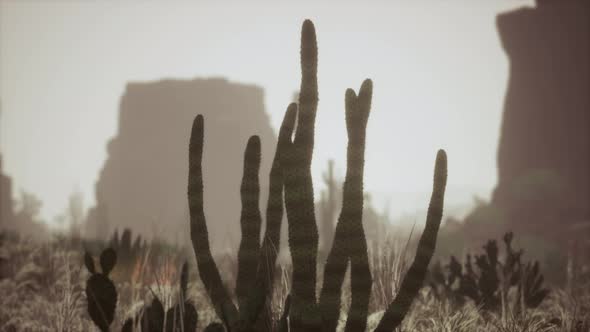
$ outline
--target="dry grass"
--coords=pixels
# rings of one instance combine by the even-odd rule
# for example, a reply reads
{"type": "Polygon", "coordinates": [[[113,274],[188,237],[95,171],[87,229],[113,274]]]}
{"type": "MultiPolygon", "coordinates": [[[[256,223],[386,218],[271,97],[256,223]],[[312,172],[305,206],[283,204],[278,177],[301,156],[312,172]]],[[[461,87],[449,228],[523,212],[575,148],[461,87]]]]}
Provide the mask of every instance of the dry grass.
{"type": "MultiPolygon", "coordinates": [[[[0,331],[97,331],[87,316],[84,288],[88,273],[83,267],[80,246],[65,239],[42,244],[4,234],[0,246],[0,331]]],[[[524,331],[590,332],[590,287],[580,286],[573,296],[560,289],[554,289],[540,307],[520,315],[508,310],[504,315],[481,312],[471,301],[458,308],[445,300],[438,301],[426,286],[415,301],[413,309],[405,319],[399,331],[440,332],[483,331],[501,332],[524,331]]],[[[168,252],[153,259],[155,252],[148,250],[137,258],[130,269],[132,273],[126,278],[118,276],[116,281],[119,294],[119,302],[114,330],[119,329],[123,319],[140,312],[145,304],[156,294],[168,307],[176,300],[178,292],[178,270],[185,256],[180,252],[168,252]]],[[[408,259],[414,252],[406,239],[384,236],[381,242],[371,248],[370,257],[374,283],[368,329],[374,328],[388,303],[392,301],[407,267],[408,259]]],[[[190,275],[189,294],[199,313],[199,330],[211,322],[218,321],[196,272],[193,268],[190,275]]],[[[278,270],[272,302],[273,315],[278,318],[288,292],[290,283],[290,267],[282,267],[278,270]]],[[[222,273],[224,279],[231,285],[235,277],[235,262],[226,261],[222,273]]],[[[350,302],[349,283],[344,283],[342,323],[345,319],[347,306],[350,302]]]]}

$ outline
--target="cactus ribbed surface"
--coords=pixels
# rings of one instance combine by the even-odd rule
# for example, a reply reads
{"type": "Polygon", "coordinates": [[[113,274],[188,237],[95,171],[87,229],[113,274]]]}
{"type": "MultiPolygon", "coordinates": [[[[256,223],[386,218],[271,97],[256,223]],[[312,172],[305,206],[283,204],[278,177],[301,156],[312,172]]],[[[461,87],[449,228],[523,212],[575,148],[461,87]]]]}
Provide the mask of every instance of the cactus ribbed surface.
{"type": "MultiPolygon", "coordinates": [[[[191,218],[190,222],[191,236],[200,274],[208,294],[227,331],[237,332],[254,331],[314,331],[331,332],[336,330],[341,307],[340,299],[346,271],[349,264],[351,268],[351,303],[345,328],[349,332],[364,331],[366,327],[372,279],[368,258],[367,243],[362,223],[364,158],[367,122],[371,106],[373,84],[371,80],[364,81],[357,95],[351,88],[346,91],[346,124],[348,136],[347,168],[343,191],[343,204],[335,231],[335,236],[325,265],[323,285],[318,299],[316,295],[318,248],[318,229],[316,224],[311,166],[314,143],[314,130],[318,101],[317,66],[317,45],[315,29],[311,21],[307,20],[303,23],[301,38],[301,83],[298,104],[290,103],[282,123],[270,177],[270,186],[266,217],[267,225],[262,247],[259,240],[262,219],[258,210],[259,192],[260,140],[253,135],[248,142],[244,158],[244,171],[241,189],[242,205],[241,227],[242,235],[238,257],[238,273],[236,292],[239,307],[236,307],[222,283],[219,271],[212,258],[203,209],[203,182],[202,169],[204,126],[201,114],[194,119],[189,150],[189,179],[188,194],[191,218]],[[275,324],[269,319],[268,307],[280,237],[280,227],[283,214],[283,190],[289,233],[288,237],[292,260],[292,287],[286,301],[281,319],[275,324]]],[[[442,215],[447,174],[446,153],[440,149],[436,159],[433,190],[424,231],[419,241],[416,255],[395,299],[388,307],[376,331],[391,331],[400,325],[424,281],[428,265],[433,254],[442,215]]],[[[222,326],[213,323],[205,331],[221,330],[222,326]]]]}
{"type": "MultiPolygon", "coordinates": [[[[363,201],[363,181],[366,126],[370,110],[372,95],[372,80],[365,80],[360,88],[358,96],[353,104],[354,108],[348,108],[345,113],[349,139],[347,157],[348,164],[346,177],[344,185],[344,202],[348,203],[348,207],[342,209],[342,222],[347,223],[350,228],[348,255],[350,259],[351,273],[351,306],[348,313],[345,331],[348,332],[365,330],[372,284],[372,278],[368,258],[367,243],[362,223],[363,201]]],[[[354,97],[354,92],[350,90],[350,95],[354,97]]]]}
{"type": "Polygon", "coordinates": [[[289,104],[280,129],[276,152],[270,172],[269,187],[269,194],[266,215],[266,229],[258,260],[259,267],[257,271],[256,280],[256,284],[249,299],[252,303],[247,306],[248,311],[245,315],[246,319],[250,321],[256,320],[259,308],[264,308],[260,320],[266,330],[270,330],[272,325],[270,314],[270,300],[275,272],[275,265],[280,245],[280,233],[283,214],[283,177],[281,163],[281,154],[285,149],[286,144],[290,141],[296,121],[297,111],[295,104],[289,104]]]}
{"type": "Polygon", "coordinates": [[[219,317],[225,316],[228,320],[227,324],[234,324],[237,320],[238,312],[222,282],[221,277],[212,256],[209,243],[208,234],[204,212],[203,195],[202,157],[203,151],[204,129],[203,117],[199,114],[194,120],[191,133],[189,149],[189,169],[188,194],[190,217],[190,234],[200,276],[209,297],[219,317]]]}
{"type": "Polygon", "coordinates": [[[301,36],[301,84],[299,98],[297,127],[293,141],[288,143],[281,160],[285,184],[285,203],[288,221],[289,245],[291,252],[293,270],[292,275],[291,304],[290,326],[292,331],[298,331],[311,330],[311,325],[319,324],[319,316],[311,317],[318,313],[316,308],[316,269],[318,249],[318,230],[315,219],[313,186],[311,174],[311,164],[314,142],[314,129],[318,100],[317,75],[317,46],[315,29],[311,21],[307,20],[303,24],[301,36]]]}
{"type": "Polygon", "coordinates": [[[258,205],[260,193],[260,189],[258,176],[261,158],[260,155],[260,140],[258,136],[252,136],[249,140],[245,151],[243,177],[241,188],[242,211],[240,224],[241,224],[242,239],[240,245],[238,253],[238,269],[236,287],[236,293],[240,308],[245,308],[248,295],[255,283],[257,268],[257,262],[260,246],[259,242],[261,223],[261,217],[258,205]]]}
{"type": "Polygon", "coordinates": [[[416,255],[412,264],[403,279],[399,291],[394,300],[387,309],[382,319],[375,330],[377,332],[382,332],[391,331],[400,325],[422,285],[427,272],[427,268],[435,249],[437,236],[442,216],[444,201],[444,195],[447,179],[447,157],[444,150],[439,150],[437,154],[434,173],[433,190],[427,214],[426,225],[418,244],[416,255]]]}
{"type": "Polygon", "coordinates": [[[324,280],[320,298],[320,307],[322,312],[324,328],[329,331],[335,330],[340,313],[340,306],[341,290],[349,260],[351,261],[351,291],[352,299],[345,331],[363,331],[366,325],[366,319],[371,288],[371,275],[369,269],[367,247],[362,224],[363,198],[363,178],[365,139],[365,132],[370,108],[372,93],[372,84],[371,80],[366,80],[361,87],[358,98],[352,89],[347,90],[345,96],[345,104],[347,131],[349,138],[347,154],[347,171],[344,184],[342,209],[336,229],[334,243],[327,260],[324,273],[324,280]]]}
{"type": "MultiPolygon", "coordinates": [[[[212,323],[204,329],[209,332],[261,332],[268,331],[291,332],[308,331],[335,332],[340,314],[342,289],[347,268],[351,269],[351,302],[345,327],[346,332],[357,332],[366,330],[372,283],[365,232],[363,228],[363,183],[366,130],[372,100],[373,82],[367,78],[357,93],[349,88],[345,94],[345,116],[348,139],[346,176],[343,187],[342,207],[324,269],[324,279],[318,298],[316,291],[318,252],[318,229],[316,222],[311,166],[314,144],[314,130],[318,101],[316,32],[312,22],[307,19],[303,24],[301,36],[301,83],[298,104],[290,103],[284,116],[270,173],[269,194],[266,212],[266,229],[260,246],[262,217],[259,208],[260,191],[259,174],[261,159],[261,144],[259,136],[250,136],[244,154],[243,174],[240,192],[242,205],[240,223],[242,234],[238,255],[238,273],[235,290],[237,306],[224,285],[211,252],[204,211],[202,166],[204,139],[204,120],[202,114],[195,117],[192,127],[189,146],[188,198],[190,215],[190,234],[200,276],[206,291],[222,323],[212,323]],[[276,260],[280,246],[280,233],[284,204],[286,209],[292,264],[292,287],[286,299],[280,319],[272,322],[270,299],[272,294],[276,260]]],[[[442,214],[447,176],[447,158],[444,150],[439,150],[436,158],[433,188],[424,231],[419,241],[416,255],[394,301],[389,305],[375,331],[392,331],[400,325],[424,281],[428,265],[434,252],[442,214]]],[[[182,267],[178,302],[167,310],[156,296],[140,316],[126,320],[121,331],[132,331],[136,323],[145,331],[154,332],[195,331],[198,320],[197,309],[187,300],[188,268],[186,262],[182,267]]],[[[115,250],[108,248],[100,256],[101,273],[97,272],[92,256],[85,254],[85,264],[91,275],[86,286],[89,314],[101,331],[108,331],[113,320],[117,301],[117,291],[108,276],[118,259],[115,250]]],[[[525,281],[518,290],[530,305],[538,305],[547,292],[540,287],[543,279],[537,263],[526,267],[525,281]]],[[[124,232],[121,249],[125,252],[131,251],[131,233],[124,232]]],[[[490,245],[487,249],[493,267],[497,262],[497,251],[490,245]]],[[[112,245],[119,245],[119,240],[115,235],[112,245]]]]}
{"type": "Polygon", "coordinates": [[[258,174],[260,162],[260,139],[255,135],[249,139],[244,158],[244,171],[241,189],[242,203],[242,215],[241,219],[242,239],[238,255],[238,276],[236,286],[239,307],[235,306],[222,282],[220,274],[211,254],[203,208],[202,158],[204,133],[203,117],[199,115],[194,119],[189,148],[189,180],[188,193],[191,218],[190,225],[193,246],[201,279],[218,315],[223,321],[228,330],[237,331],[251,331],[256,326],[270,330],[269,315],[261,315],[272,289],[277,251],[280,245],[280,226],[283,214],[283,175],[281,169],[281,152],[291,138],[296,118],[295,105],[290,105],[286,113],[280,130],[278,143],[270,175],[270,193],[267,208],[267,224],[262,247],[259,244],[261,218],[258,206],[259,192],[258,174]]]}

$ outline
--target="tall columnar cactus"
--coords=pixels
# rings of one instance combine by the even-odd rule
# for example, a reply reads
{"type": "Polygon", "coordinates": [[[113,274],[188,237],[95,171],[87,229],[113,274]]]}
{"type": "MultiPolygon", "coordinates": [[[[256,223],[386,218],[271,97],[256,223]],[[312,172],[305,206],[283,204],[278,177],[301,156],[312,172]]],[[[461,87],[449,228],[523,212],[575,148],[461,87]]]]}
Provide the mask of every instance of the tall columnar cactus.
{"type": "Polygon", "coordinates": [[[351,263],[351,304],[345,331],[362,331],[365,327],[372,280],[368,262],[367,245],[362,224],[363,198],[363,171],[364,165],[365,131],[371,104],[372,84],[371,80],[366,80],[361,87],[358,98],[352,89],[348,89],[345,97],[347,130],[349,139],[347,153],[347,169],[343,191],[343,201],[341,213],[336,227],[334,243],[325,265],[324,280],[319,302],[323,317],[324,324],[330,332],[335,329],[339,318],[341,290],[349,258],[351,263]]]}
{"type": "Polygon", "coordinates": [[[417,251],[413,262],[403,279],[398,293],[394,301],[390,304],[375,331],[380,332],[391,331],[396,327],[400,325],[404,317],[407,313],[413,300],[416,296],[425,279],[428,265],[434,253],[436,244],[436,240],[441,221],[444,202],[444,195],[447,178],[447,158],[444,150],[439,150],[436,157],[433,185],[433,189],[428,209],[425,228],[418,243],[417,251]]]}
{"type": "MultiPolygon", "coordinates": [[[[343,192],[343,205],[336,228],[334,242],[327,259],[319,302],[316,293],[316,272],[318,249],[318,231],[315,218],[313,186],[310,169],[314,143],[314,129],[318,100],[317,71],[317,48],[315,28],[310,20],[303,23],[301,38],[301,61],[302,77],[298,104],[290,104],[284,117],[270,175],[270,190],[267,211],[267,228],[261,248],[258,241],[261,219],[258,209],[259,190],[258,177],[260,158],[260,143],[257,136],[251,137],[246,148],[242,186],[242,214],[241,218],[242,236],[238,258],[239,269],[236,290],[239,309],[233,302],[222,283],[220,274],[211,255],[203,207],[203,181],[202,168],[204,128],[202,115],[197,115],[193,124],[189,149],[189,174],[188,195],[191,218],[190,222],[191,236],[201,278],[218,315],[228,331],[271,331],[271,324],[256,324],[271,292],[283,207],[283,189],[288,222],[289,240],[293,267],[291,292],[285,305],[285,311],[276,327],[280,331],[335,331],[340,311],[340,296],[346,270],[350,262],[352,300],[345,329],[349,331],[363,331],[366,325],[372,281],[368,260],[367,245],[362,224],[364,155],[366,127],[372,99],[372,82],[365,79],[357,95],[351,88],[346,91],[346,121],[348,136],[347,169],[343,192]],[[292,138],[296,118],[297,128],[292,138]]],[[[433,190],[424,231],[419,242],[416,256],[395,299],[388,307],[375,331],[391,331],[400,325],[424,280],[427,268],[434,251],[442,214],[447,172],[446,153],[440,149],[436,159],[433,190]]],[[[207,330],[218,330],[220,325],[210,325],[207,330]]]]}
{"type": "MultiPolygon", "coordinates": [[[[335,330],[340,308],[340,295],[347,264],[351,262],[351,281],[352,301],[346,326],[347,331],[362,331],[365,327],[372,280],[368,262],[367,245],[362,226],[364,153],[366,126],[370,109],[372,93],[372,83],[369,79],[362,83],[358,96],[350,88],[346,93],[346,120],[348,136],[347,171],[344,185],[342,211],[337,225],[334,243],[325,267],[324,280],[318,304],[315,297],[315,257],[317,253],[317,231],[313,209],[313,188],[310,167],[313,145],[314,123],[317,107],[317,50],[315,30],[310,20],[303,24],[301,53],[302,73],[301,93],[299,99],[298,124],[294,139],[284,152],[285,201],[289,225],[289,242],[293,258],[293,299],[290,318],[291,331],[304,331],[315,330],[331,331],[335,330]]],[[[437,156],[433,191],[424,233],[420,240],[416,257],[408,273],[402,282],[399,294],[386,311],[376,330],[383,331],[391,330],[400,324],[423,282],[428,264],[433,254],[442,213],[446,180],[446,154],[441,149],[437,156]]]]}
{"type": "Polygon", "coordinates": [[[293,108],[297,110],[297,128],[292,142],[289,138],[281,160],[285,185],[285,203],[288,221],[289,244],[292,260],[292,278],[290,324],[291,331],[304,330],[311,330],[312,326],[318,326],[321,318],[316,307],[316,262],[318,251],[318,231],[315,218],[313,187],[311,176],[311,165],[314,142],[314,129],[318,100],[317,73],[317,49],[315,29],[311,21],[305,21],[302,28],[301,39],[301,71],[302,75],[299,98],[299,105],[291,104],[293,108]]]}
{"type": "MultiPolygon", "coordinates": [[[[258,174],[260,159],[260,139],[255,135],[249,139],[244,158],[244,172],[241,190],[242,200],[242,213],[241,217],[242,237],[238,257],[238,275],[236,289],[239,307],[236,307],[222,282],[219,271],[214,261],[210,250],[207,229],[203,207],[203,191],[202,160],[204,133],[203,116],[197,116],[193,124],[190,141],[189,154],[189,178],[188,191],[190,214],[190,232],[199,272],[205,288],[218,315],[230,331],[248,331],[255,325],[271,291],[280,239],[280,226],[283,215],[283,182],[280,164],[280,153],[285,142],[290,139],[295,122],[296,110],[290,105],[280,130],[278,146],[270,173],[269,196],[266,213],[267,225],[262,245],[258,245],[261,219],[258,210],[259,189],[258,174]]],[[[262,322],[270,330],[269,322],[262,322]]]]}

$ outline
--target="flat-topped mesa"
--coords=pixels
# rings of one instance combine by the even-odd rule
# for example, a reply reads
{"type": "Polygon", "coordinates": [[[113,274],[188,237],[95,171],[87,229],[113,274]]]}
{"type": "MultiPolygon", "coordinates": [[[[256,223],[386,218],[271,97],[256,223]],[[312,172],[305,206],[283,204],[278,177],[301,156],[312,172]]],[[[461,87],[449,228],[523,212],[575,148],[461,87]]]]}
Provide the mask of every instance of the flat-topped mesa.
{"type": "MultiPolygon", "coordinates": [[[[116,136],[108,143],[108,156],[96,185],[97,207],[91,213],[87,232],[104,240],[117,229],[121,230],[127,227],[148,240],[155,236],[162,237],[169,241],[188,241],[185,222],[188,218],[188,207],[186,199],[186,175],[188,171],[188,158],[185,147],[191,132],[185,123],[190,123],[196,114],[205,114],[209,130],[206,136],[208,156],[204,163],[207,213],[211,221],[209,227],[214,252],[219,252],[230,244],[238,243],[240,234],[235,220],[240,214],[240,203],[241,157],[245,142],[251,134],[260,135],[262,155],[271,155],[276,137],[264,108],[264,92],[261,87],[236,83],[220,78],[209,79],[173,80],[128,84],[120,102],[119,127],[116,136]]],[[[269,174],[271,159],[262,158],[260,170],[261,174],[269,174]]],[[[261,177],[262,190],[261,197],[267,197],[268,177],[261,177]]],[[[237,250],[236,244],[232,249],[237,250]]]]}
{"type": "Polygon", "coordinates": [[[524,8],[501,14],[497,17],[497,25],[502,45],[509,59],[510,67],[498,153],[498,183],[493,196],[493,204],[506,213],[505,227],[520,232],[554,238],[569,237],[565,232],[568,227],[585,220],[590,222],[590,100],[588,96],[590,91],[590,47],[590,2],[585,0],[537,1],[537,7],[524,8]]]}

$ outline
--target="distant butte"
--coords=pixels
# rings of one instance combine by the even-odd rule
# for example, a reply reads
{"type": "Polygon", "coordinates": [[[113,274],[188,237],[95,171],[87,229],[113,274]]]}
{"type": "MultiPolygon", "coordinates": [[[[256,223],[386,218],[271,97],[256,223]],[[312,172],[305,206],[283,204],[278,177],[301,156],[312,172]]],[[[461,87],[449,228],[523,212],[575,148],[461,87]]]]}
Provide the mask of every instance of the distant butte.
{"type": "Polygon", "coordinates": [[[590,221],[590,54],[589,50],[590,32],[590,1],[582,0],[539,1],[536,8],[525,8],[499,15],[497,19],[497,26],[503,47],[509,57],[510,67],[498,153],[498,184],[495,190],[492,203],[505,213],[507,226],[512,229],[555,239],[564,238],[574,225],[590,221]]]}
{"type": "Polygon", "coordinates": [[[92,237],[107,238],[114,230],[129,227],[149,240],[154,237],[181,244],[188,240],[187,228],[188,224],[187,184],[188,170],[188,144],[192,121],[197,114],[203,114],[205,121],[205,147],[203,160],[205,195],[205,209],[214,252],[231,243],[239,243],[240,191],[244,151],[249,135],[260,135],[262,144],[262,162],[260,174],[261,192],[261,201],[266,203],[269,170],[275,147],[276,137],[264,108],[264,92],[261,87],[230,82],[225,79],[213,78],[188,80],[164,80],[156,82],[128,84],[120,103],[119,124],[117,135],[108,143],[108,156],[96,185],[97,206],[90,211],[86,232],[92,237]]]}

